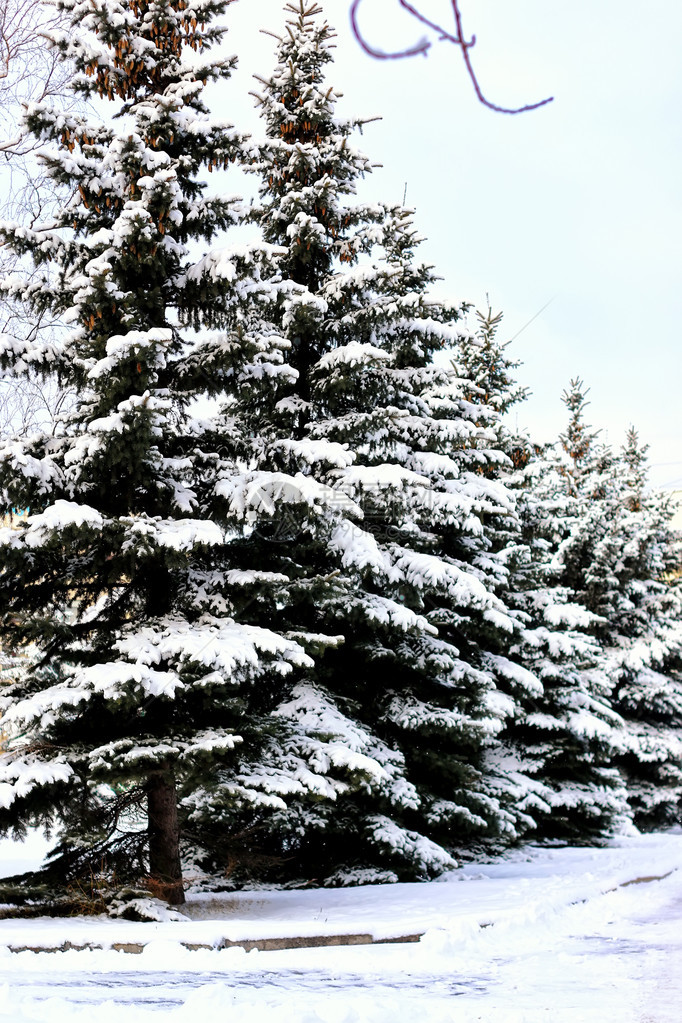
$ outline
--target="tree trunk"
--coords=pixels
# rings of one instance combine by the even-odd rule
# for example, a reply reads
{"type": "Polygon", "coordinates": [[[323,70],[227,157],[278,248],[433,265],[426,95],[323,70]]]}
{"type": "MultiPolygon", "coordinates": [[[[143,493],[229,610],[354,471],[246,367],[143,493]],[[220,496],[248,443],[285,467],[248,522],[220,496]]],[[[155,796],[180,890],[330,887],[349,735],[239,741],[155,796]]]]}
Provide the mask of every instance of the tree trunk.
{"type": "Polygon", "coordinates": [[[179,841],[179,829],[175,781],[171,769],[167,769],[151,775],[147,783],[149,854],[150,875],[154,893],[158,893],[158,897],[173,905],[182,905],[185,901],[181,867],[179,841]]]}

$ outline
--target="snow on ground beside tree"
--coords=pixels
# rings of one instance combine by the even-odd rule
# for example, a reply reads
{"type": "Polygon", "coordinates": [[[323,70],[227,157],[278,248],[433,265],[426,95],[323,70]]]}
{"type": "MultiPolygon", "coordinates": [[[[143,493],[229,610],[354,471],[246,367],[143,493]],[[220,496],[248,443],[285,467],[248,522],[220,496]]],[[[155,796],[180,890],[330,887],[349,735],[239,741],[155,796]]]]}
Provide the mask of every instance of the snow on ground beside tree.
{"type": "MultiPolygon", "coordinates": [[[[0,951],[0,1020],[59,1023],[63,1020],[114,1023],[125,1012],[126,1023],[146,1023],[163,1018],[182,1023],[201,1015],[205,1023],[227,1019],[237,1023],[411,1023],[417,1013],[425,1023],[603,1023],[677,1023],[682,985],[678,964],[682,949],[678,915],[682,897],[682,833],[621,838],[606,848],[525,848],[512,858],[458,869],[439,882],[345,889],[239,893],[210,903],[211,920],[156,924],[90,919],[11,921],[0,922],[0,941],[10,945],[30,937],[35,946],[68,940],[112,941],[144,934],[148,943],[140,956],[109,950],[44,953],[0,951]],[[201,929],[217,938],[227,930],[243,934],[370,932],[396,935],[401,925],[408,931],[418,925],[427,929],[420,943],[248,952],[236,948],[189,951],[180,942],[201,929]]],[[[209,909],[203,895],[188,899],[187,913],[207,917],[209,909]]],[[[3,867],[18,850],[3,842],[0,857],[3,867]]]]}

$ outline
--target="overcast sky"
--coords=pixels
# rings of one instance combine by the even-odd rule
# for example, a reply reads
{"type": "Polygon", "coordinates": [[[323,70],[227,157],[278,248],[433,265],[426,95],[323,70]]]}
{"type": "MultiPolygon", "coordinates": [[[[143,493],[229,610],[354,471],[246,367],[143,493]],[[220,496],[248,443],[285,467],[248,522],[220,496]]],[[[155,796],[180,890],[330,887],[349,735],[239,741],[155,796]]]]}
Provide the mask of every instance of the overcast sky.
{"type": "MultiPolygon", "coordinates": [[[[495,102],[509,107],[555,96],[555,101],[539,111],[508,117],[479,105],[464,71],[459,50],[435,40],[428,56],[398,62],[373,60],[362,53],[350,32],[347,0],[321,0],[328,20],[338,29],[337,61],[328,78],[344,95],[339,111],[348,116],[382,115],[382,122],[366,126],[360,145],[373,160],[384,165],[364,185],[363,197],[400,201],[405,189],[425,241],[422,252],[444,279],[443,289],[482,308],[487,293],[494,308],[504,310],[504,340],[517,335],[509,351],[523,362],[518,378],[534,392],[517,419],[540,440],[553,438],[566,422],[560,395],[571,377],[580,376],[590,388],[589,421],[618,446],[631,423],[649,445],[654,484],[682,487],[680,344],[682,305],[680,282],[682,222],[682,75],[680,68],[682,5],[678,0],[650,0],[646,6],[627,0],[460,0],[466,30],[478,36],[472,57],[485,93],[495,102]]],[[[283,30],[283,0],[240,0],[227,9],[227,49],[240,55],[240,71],[221,95],[222,113],[254,133],[260,129],[248,93],[253,72],[267,74],[273,66],[274,41],[258,29],[283,30]]],[[[368,38],[378,48],[413,44],[425,34],[394,0],[362,0],[359,17],[368,38]]],[[[422,9],[452,28],[450,0],[423,0],[422,9]]]]}

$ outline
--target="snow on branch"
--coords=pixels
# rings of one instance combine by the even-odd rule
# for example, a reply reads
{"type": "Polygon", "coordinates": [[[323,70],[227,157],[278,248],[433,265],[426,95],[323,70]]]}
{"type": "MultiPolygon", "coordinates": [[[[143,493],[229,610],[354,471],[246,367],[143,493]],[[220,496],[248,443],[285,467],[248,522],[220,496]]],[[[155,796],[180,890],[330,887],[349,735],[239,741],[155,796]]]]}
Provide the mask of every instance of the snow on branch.
{"type": "MultiPolygon", "coordinates": [[[[446,30],[443,26],[430,19],[414,4],[406,0],[398,0],[399,5],[421,24],[438,35],[439,41],[446,41],[458,47],[461,51],[467,72],[479,101],[489,109],[499,113],[514,114],[535,110],[552,102],[554,97],[549,97],[537,102],[516,108],[511,108],[498,105],[487,99],[482,90],[472,63],[469,51],[476,45],[476,35],[467,40],[463,30],[462,17],[458,0],[450,0],[455,27],[454,32],[446,30]]],[[[388,60],[402,59],[418,55],[426,55],[433,44],[428,38],[424,37],[411,47],[392,52],[386,52],[371,45],[366,39],[359,26],[357,13],[362,0],[352,0],[350,15],[353,34],[364,52],[375,59],[388,60]]]]}

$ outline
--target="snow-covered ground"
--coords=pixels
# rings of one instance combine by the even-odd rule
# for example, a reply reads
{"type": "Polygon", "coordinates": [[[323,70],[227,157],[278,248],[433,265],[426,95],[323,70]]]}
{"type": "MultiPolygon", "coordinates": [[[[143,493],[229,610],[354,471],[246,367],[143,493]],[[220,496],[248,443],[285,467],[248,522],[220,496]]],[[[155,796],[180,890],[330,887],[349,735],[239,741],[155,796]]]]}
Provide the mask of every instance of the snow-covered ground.
{"type": "MultiPolygon", "coordinates": [[[[62,1020],[143,1023],[162,1018],[183,1023],[262,1023],[541,1023],[680,1023],[682,1015],[682,834],[624,838],[606,849],[529,849],[506,862],[460,869],[441,882],[334,890],[244,893],[213,899],[191,897],[183,920],[151,924],[99,919],[0,921],[0,1020],[58,1022],[62,1020]],[[384,940],[423,932],[420,942],[246,952],[239,948],[220,948],[221,942],[261,938],[361,934],[384,940]],[[21,947],[48,948],[67,942],[103,947],[85,951],[10,951],[21,947]],[[145,947],[141,955],[112,950],[115,943],[138,943],[145,947]],[[214,946],[190,951],[183,943],[214,946]]],[[[0,874],[17,869],[17,848],[0,842],[0,874]]],[[[26,850],[26,857],[43,852],[35,848],[26,850]]]]}

